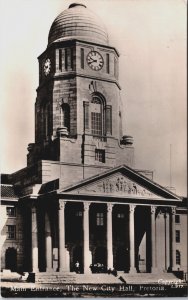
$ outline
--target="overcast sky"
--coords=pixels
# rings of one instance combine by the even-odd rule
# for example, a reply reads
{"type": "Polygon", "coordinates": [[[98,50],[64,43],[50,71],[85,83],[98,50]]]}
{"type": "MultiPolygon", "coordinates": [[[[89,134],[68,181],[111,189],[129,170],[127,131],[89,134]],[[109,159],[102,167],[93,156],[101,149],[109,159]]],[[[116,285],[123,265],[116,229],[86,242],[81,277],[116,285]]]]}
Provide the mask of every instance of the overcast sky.
{"type": "MultiPolygon", "coordinates": [[[[135,155],[135,168],[150,169],[154,171],[154,181],[168,187],[170,183],[170,143],[171,145],[171,164],[172,184],[180,195],[186,195],[186,116],[186,5],[186,0],[87,0],[81,2],[101,17],[108,31],[111,45],[116,47],[120,53],[120,84],[122,88],[121,95],[124,106],[123,116],[124,120],[124,134],[129,134],[134,137],[135,155]]],[[[26,166],[27,145],[34,141],[34,106],[36,95],[36,89],[38,85],[38,64],[37,57],[46,49],[48,34],[51,24],[57,15],[75,1],[63,0],[0,0],[0,54],[1,131],[1,171],[10,173],[26,166]]]]}

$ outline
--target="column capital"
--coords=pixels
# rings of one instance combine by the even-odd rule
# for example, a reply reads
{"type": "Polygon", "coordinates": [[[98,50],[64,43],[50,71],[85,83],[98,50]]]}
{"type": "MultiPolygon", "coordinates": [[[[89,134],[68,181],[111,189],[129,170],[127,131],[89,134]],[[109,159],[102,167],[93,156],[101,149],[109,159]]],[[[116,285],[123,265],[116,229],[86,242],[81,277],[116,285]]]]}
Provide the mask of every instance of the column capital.
{"type": "Polygon", "coordinates": [[[108,212],[112,212],[113,206],[115,206],[111,203],[107,203],[107,210],[108,212]]]}
{"type": "Polygon", "coordinates": [[[134,213],[134,211],[136,207],[136,205],[134,204],[130,204],[129,207],[129,211],[130,213],[134,213]]]}
{"type": "Polygon", "coordinates": [[[157,207],[155,206],[151,206],[151,214],[155,214],[157,207]]]}
{"type": "Polygon", "coordinates": [[[176,213],[176,208],[174,207],[171,208],[172,215],[175,215],[176,213]]]}
{"type": "Polygon", "coordinates": [[[59,200],[59,210],[64,210],[65,208],[66,201],[64,200],[59,200]]]}
{"type": "Polygon", "coordinates": [[[83,202],[83,207],[84,211],[88,211],[89,209],[89,205],[90,207],[91,202],[83,202]]]}

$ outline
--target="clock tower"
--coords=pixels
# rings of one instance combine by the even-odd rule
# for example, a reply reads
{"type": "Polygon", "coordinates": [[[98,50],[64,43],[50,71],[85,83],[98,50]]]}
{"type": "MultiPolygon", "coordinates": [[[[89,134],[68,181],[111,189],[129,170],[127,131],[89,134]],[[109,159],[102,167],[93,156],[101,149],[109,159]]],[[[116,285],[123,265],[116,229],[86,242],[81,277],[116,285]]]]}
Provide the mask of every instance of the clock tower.
{"type": "Polygon", "coordinates": [[[134,153],[132,136],[122,134],[122,111],[120,95],[120,86],[118,82],[118,67],[119,53],[114,47],[110,46],[106,29],[100,19],[83,4],[73,3],[54,20],[49,33],[47,49],[39,57],[39,85],[37,89],[37,96],[35,106],[35,143],[28,145],[28,167],[42,161],[48,170],[43,177],[43,182],[60,178],[60,186],[65,186],[124,163],[133,168],[134,153]]]}

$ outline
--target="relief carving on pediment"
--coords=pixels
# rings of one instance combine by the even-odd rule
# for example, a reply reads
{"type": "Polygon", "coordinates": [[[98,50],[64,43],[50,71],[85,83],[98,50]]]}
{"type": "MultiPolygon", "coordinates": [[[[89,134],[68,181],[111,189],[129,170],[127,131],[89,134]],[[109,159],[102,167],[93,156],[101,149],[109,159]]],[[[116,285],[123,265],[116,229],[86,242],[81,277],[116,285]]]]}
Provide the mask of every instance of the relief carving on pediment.
{"type": "Polygon", "coordinates": [[[126,195],[135,195],[139,197],[157,197],[152,193],[144,188],[124,177],[122,176],[117,176],[119,177],[104,179],[106,180],[101,181],[97,184],[86,188],[85,191],[97,193],[117,194],[126,195]]]}

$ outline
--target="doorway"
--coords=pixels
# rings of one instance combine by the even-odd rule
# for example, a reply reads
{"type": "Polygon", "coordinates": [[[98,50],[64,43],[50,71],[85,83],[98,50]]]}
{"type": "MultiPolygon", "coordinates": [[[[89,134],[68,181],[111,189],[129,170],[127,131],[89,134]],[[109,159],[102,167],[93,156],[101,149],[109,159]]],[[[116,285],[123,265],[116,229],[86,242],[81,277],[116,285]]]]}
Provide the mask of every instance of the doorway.
{"type": "Polygon", "coordinates": [[[116,253],[116,270],[121,271],[123,271],[128,272],[129,270],[129,252],[127,248],[122,246],[121,246],[117,248],[116,253]]]}
{"type": "Polygon", "coordinates": [[[12,271],[16,271],[17,269],[17,250],[14,248],[9,248],[6,250],[5,257],[5,263],[6,269],[8,269],[12,271]]]}
{"type": "Polygon", "coordinates": [[[73,271],[75,271],[75,266],[76,262],[79,262],[80,272],[83,273],[83,250],[81,246],[76,246],[73,250],[72,268],[70,269],[73,271]]]}

